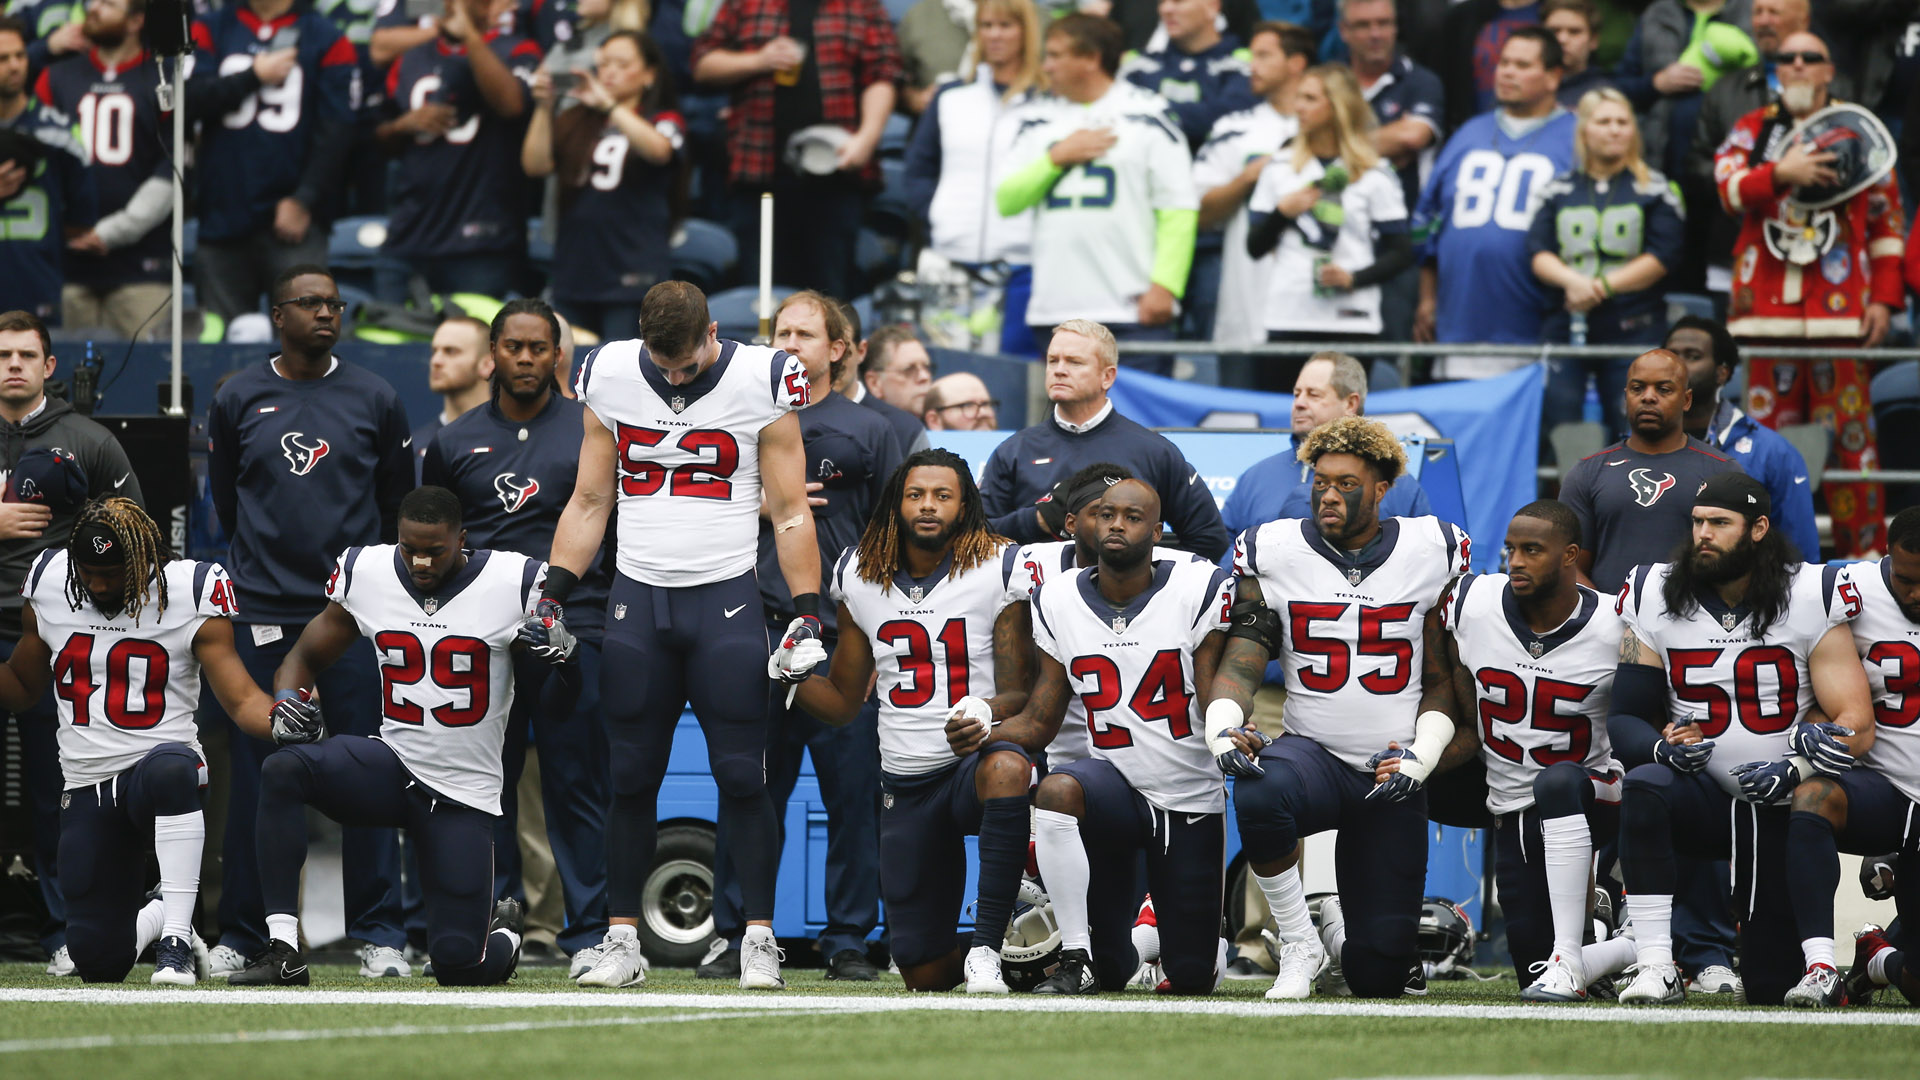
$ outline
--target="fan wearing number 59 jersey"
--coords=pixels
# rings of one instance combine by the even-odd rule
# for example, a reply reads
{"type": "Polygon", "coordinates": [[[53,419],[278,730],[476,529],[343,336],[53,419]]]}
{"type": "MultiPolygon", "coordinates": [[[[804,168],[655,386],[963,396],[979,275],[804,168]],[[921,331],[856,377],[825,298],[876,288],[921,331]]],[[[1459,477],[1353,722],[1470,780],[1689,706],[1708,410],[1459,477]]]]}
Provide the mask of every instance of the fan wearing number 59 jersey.
{"type": "Polygon", "coordinates": [[[520,921],[517,901],[493,905],[493,835],[502,785],[502,745],[514,689],[512,656],[524,619],[538,602],[544,564],[511,551],[467,551],[459,498],[445,488],[426,486],[409,493],[399,505],[398,544],[350,548],[340,556],[326,590],[330,602],[305,628],[276,673],[275,736],[283,745],[262,764],[256,850],[271,943],[228,981],[233,985],[307,985],[308,977],[298,946],[299,883],[308,845],[306,814],[309,805],[347,827],[405,827],[418,848],[434,975],[442,985],[487,985],[505,981],[518,961],[520,921]],[[309,689],[363,634],[373,642],[381,673],[382,720],[378,737],[335,735],[318,743],[318,710],[309,689]]]}
{"type": "Polygon", "coordinates": [[[194,723],[203,673],[222,704],[247,733],[266,736],[271,699],[251,680],[234,650],[230,616],[235,612],[231,582],[218,564],[167,559],[164,540],[152,521],[133,500],[115,497],[86,504],[66,546],[43,551],[21,584],[23,636],[0,673],[0,708],[19,713],[40,700],[51,673],[59,722],[57,737],[62,777],[59,858],[68,910],[67,943],[78,974],[87,982],[120,982],[148,943],[157,945],[153,982],[191,986],[197,977],[191,918],[197,892],[204,827],[199,795],[207,774],[194,723]],[[143,906],[145,852],[152,849],[159,863],[161,897],[143,906]]]}

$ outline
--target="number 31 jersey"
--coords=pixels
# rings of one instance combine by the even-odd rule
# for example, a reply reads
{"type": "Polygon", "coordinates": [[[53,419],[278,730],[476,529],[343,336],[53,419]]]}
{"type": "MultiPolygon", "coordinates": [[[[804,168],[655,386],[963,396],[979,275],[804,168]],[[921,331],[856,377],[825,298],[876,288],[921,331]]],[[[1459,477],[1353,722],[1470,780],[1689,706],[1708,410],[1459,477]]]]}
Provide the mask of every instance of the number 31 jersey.
{"type": "Polygon", "coordinates": [[[219,564],[177,560],[165,565],[167,605],[158,612],[159,590],[154,584],[137,622],[124,612],[108,618],[88,600],[75,610],[67,596],[68,556],[64,547],[43,551],[23,582],[21,593],[34,608],[39,636],[50,649],[58,722],[58,747],[65,789],[91,785],[124,773],[160,743],[182,743],[200,752],[195,721],[201,690],[200,666],[192,641],[206,619],[234,615],[232,584],[219,564]]]}
{"type": "Polygon", "coordinates": [[[576,395],[614,435],[618,530],[617,569],[624,576],[655,587],[688,587],[732,579],[753,570],[757,561],[761,480],[758,444],[762,430],[786,413],[809,405],[810,389],[800,360],[783,351],[722,340],[718,359],[696,378],[683,385],[670,385],[651,361],[642,340],[610,341],[587,355],[576,378],[576,395]]]}
{"type": "Polygon", "coordinates": [[[467,564],[429,596],[416,591],[395,544],[349,549],[341,555],[327,587],[327,597],[350,613],[363,635],[372,640],[380,670],[383,721],[379,735],[416,779],[445,797],[498,816],[502,777],[501,749],[515,684],[510,649],[521,623],[541,597],[546,564],[512,552],[480,550],[469,553],[467,564]]]}
{"type": "Polygon", "coordinates": [[[1443,613],[1443,624],[1453,635],[1461,663],[1473,681],[1487,777],[1489,812],[1504,814],[1533,805],[1533,781],[1544,768],[1564,761],[1579,764],[1593,772],[1619,778],[1623,769],[1611,756],[1606,722],[1614,674],[1617,670],[1622,624],[1611,600],[1584,586],[1578,588],[1578,605],[1564,624],[1545,634],[1534,634],[1522,614],[1506,574],[1463,576],[1443,613]]]}
{"type": "Polygon", "coordinates": [[[1016,545],[1000,548],[991,560],[959,574],[951,574],[951,556],[929,577],[918,581],[901,572],[885,587],[860,577],[856,548],[842,553],[831,575],[831,594],[868,638],[875,666],[879,714],[878,731],[882,769],[899,777],[933,773],[959,762],[945,739],[945,721],[963,697],[991,698],[996,692],[992,634],[999,615],[1011,602],[1007,580],[1014,573],[1016,545]]]}
{"type": "Polygon", "coordinates": [[[1858,598],[1859,612],[1852,620],[1852,631],[1868,679],[1876,720],[1876,740],[1863,762],[1882,774],[1907,798],[1920,802],[1920,696],[1920,624],[1909,620],[1900,608],[1892,590],[1890,556],[1877,562],[1856,563],[1842,569],[1842,579],[1843,601],[1858,598]]]}
{"type": "Polygon", "coordinates": [[[1311,738],[1352,768],[1365,770],[1367,759],[1393,741],[1410,746],[1420,699],[1425,617],[1450,583],[1469,566],[1470,546],[1466,533],[1436,517],[1385,518],[1373,549],[1356,562],[1331,548],[1311,519],[1280,519],[1244,532],[1235,543],[1235,572],[1256,577],[1267,605],[1278,615],[1284,633],[1280,654],[1288,691],[1283,720],[1286,732],[1311,738]]]}
{"type": "Polygon", "coordinates": [[[1807,658],[1828,630],[1859,613],[1860,605],[1852,585],[1842,581],[1839,567],[1795,564],[1786,607],[1760,640],[1752,638],[1751,613],[1744,607],[1729,609],[1712,593],[1704,593],[1692,615],[1678,617],[1667,609],[1663,589],[1672,564],[1661,563],[1634,567],[1623,586],[1616,606],[1631,633],[1659,655],[1669,686],[1669,715],[1675,723],[1697,720],[1705,737],[1716,742],[1706,771],[1729,796],[1740,798],[1740,789],[1730,770],[1746,762],[1784,760],[1789,728],[1815,702],[1807,658]]]}
{"type": "Polygon", "coordinates": [[[1070,686],[1086,710],[1094,757],[1109,761],[1148,802],[1165,811],[1195,814],[1224,812],[1226,801],[1224,779],[1201,731],[1200,695],[1195,681],[1193,655],[1209,633],[1226,628],[1233,596],[1233,580],[1228,570],[1182,555],[1154,561],[1152,584],[1123,610],[1114,608],[1098,591],[1095,568],[1074,569],[1040,586],[1033,599],[1034,644],[1065,667],[1070,686]]]}

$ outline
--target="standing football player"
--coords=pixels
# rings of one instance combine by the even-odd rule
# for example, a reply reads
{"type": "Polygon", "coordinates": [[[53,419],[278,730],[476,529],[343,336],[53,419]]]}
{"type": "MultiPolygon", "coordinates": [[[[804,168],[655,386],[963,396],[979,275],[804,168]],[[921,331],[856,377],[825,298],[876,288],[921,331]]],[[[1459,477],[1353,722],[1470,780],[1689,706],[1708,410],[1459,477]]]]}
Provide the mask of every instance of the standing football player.
{"type": "Polygon", "coordinates": [[[1470,760],[1476,749],[1471,730],[1456,733],[1451,679],[1437,649],[1426,649],[1428,637],[1439,638],[1441,596],[1469,564],[1469,539],[1459,529],[1435,517],[1379,519],[1378,506],[1406,465],[1405,451],[1387,428],[1375,420],[1349,416],[1321,426],[1302,440],[1297,456],[1313,466],[1313,520],[1281,519],[1240,534],[1234,554],[1239,583],[1233,634],[1210,689],[1205,728],[1214,755],[1237,777],[1235,803],[1243,844],[1284,946],[1269,999],[1304,999],[1330,961],[1338,964],[1354,996],[1397,997],[1419,981],[1417,944],[1428,846],[1426,778],[1470,760]],[[1321,933],[1312,926],[1298,868],[1300,837],[1335,828],[1338,896],[1323,905],[1321,933]],[[1283,716],[1286,739],[1270,740],[1247,721],[1247,711],[1271,658],[1282,661],[1288,693],[1283,716]]]}
{"type": "MultiPolygon", "coordinates": [[[[514,697],[513,651],[527,615],[537,603],[545,564],[514,552],[468,551],[458,496],[430,485],[407,494],[399,508],[398,544],[347,548],[327,584],[328,605],[304,630],[275,674],[274,737],[282,746],[261,765],[257,858],[271,939],[266,950],[228,980],[233,985],[308,985],[309,973],[299,949],[298,899],[308,844],[306,812],[309,805],[341,824],[405,828],[417,845],[434,975],[441,985],[491,985],[506,981],[517,964],[524,921],[522,905],[511,899],[494,904],[493,845],[503,780],[502,745],[514,697]],[[339,734],[319,743],[321,705],[311,691],[317,677],[364,635],[371,639],[380,659],[382,719],[378,738],[339,734]]],[[[558,625],[533,651],[546,660],[562,662],[574,644],[558,625]]]]}
{"type": "Polygon", "coordinates": [[[609,343],[587,354],[576,379],[576,396],[586,407],[576,485],[555,533],[544,601],[529,628],[536,640],[548,625],[564,628],[562,606],[595,557],[617,498],[619,508],[616,574],[610,594],[601,681],[613,793],[607,833],[609,927],[598,964],[578,978],[582,986],[621,987],[642,983],[646,972],[637,935],[644,879],[654,860],[657,800],[681,710],[690,701],[704,733],[747,923],[742,940],[740,987],[781,990],[780,953],[771,928],[779,850],[778,831],[765,781],[767,680],[797,684],[825,657],[819,614],[820,563],[804,480],[805,456],[797,411],[811,401],[803,362],[783,351],[721,340],[700,289],[671,280],[650,288],[641,305],[641,338],[609,343]],[[778,561],[797,613],[770,658],[755,569],[762,497],[772,524],[778,561]]]}
{"type": "Polygon", "coordinates": [[[51,670],[57,700],[59,757],[64,782],[59,856],[68,911],[67,944],[77,972],[85,982],[120,982],[149,943],[157,946],[153,984],[193,985],[205,967],[204,948],[191,928],[205,833],[200,794],[207,773],[194,722],[203,671],[218,700],[248,733],[266,738],[271,701],[250,677],[235,651],[230,617],[235,611],[231,582],[218,564],[170,559],[155,523],[131,499],[111,497],[86,504],[67,545],[42,552],[24,581],[23,634],[7,665],[0,667],[0,708],[20,712],[39,700],[51,670]],[[160,867],[160,897],[143,904],[145,852],[150,846],[160,867]]]}
{"type": "Polygon", "coordinates": [[[1847,621],[1862,611],[1858,592],[1835,568],[1804,564],[1769,519],[1770,498],[1764,486],[1744,473],[1722,473],[1709,478],[1693,499],[1691,538],[1671,562],[1635,567],[1616,604],[1625,621],[1610,706],[1611,743],[1652,745],[1655,760],[1626,773],[1621,816],[1621,862],[1637,947],[1638,974],[1619,997],[1624,1004],[1667,1004],[1685,1000],[1685,991],[1672,954],[1671,927],[1676,855],[1732,861],[1734,912],[1740,923],[1740,970],[1749,1004],[1778,1004],[1800,978],[1802,946],[1809,966],[1833,967],[1833,941],[1795,943],[1786,848],[1790,798],[1796,784],[1815,773],[1810,763],[1862,757],[1875,743],[1869,688],[1847,621]],[[1816,702],[1831,724],[1805,719],[1816,702]]]}
{"type": "Polygon", "coordinates": [[[827,674],[800,683],[797,703],[824,722],[842,726],[856,718],[872,684],[878,692],[882,806],[879,828],[880,872],[892,954],[908,989],[944,991],[964,982],[967,992],[1006,994],[999,956],[1025,867],[1032,765],[1052,736],[988,740],[985,732],[1020,711],[1030,686],[1032,629],[1027,608],[1009,593],[1017,548],[991,531],[969,466],[949,450],[930,449],[913,453],[896,469],[858,546],[841,555],[831,576],[841,635],[827,674]],[[965,835],[978,835],[978,892],[971,945],[956,949],[954,931],[965,898],[965,835]],[[981,733],[964,751],[949,746],[948,732],[955,722],[981,733]]]}

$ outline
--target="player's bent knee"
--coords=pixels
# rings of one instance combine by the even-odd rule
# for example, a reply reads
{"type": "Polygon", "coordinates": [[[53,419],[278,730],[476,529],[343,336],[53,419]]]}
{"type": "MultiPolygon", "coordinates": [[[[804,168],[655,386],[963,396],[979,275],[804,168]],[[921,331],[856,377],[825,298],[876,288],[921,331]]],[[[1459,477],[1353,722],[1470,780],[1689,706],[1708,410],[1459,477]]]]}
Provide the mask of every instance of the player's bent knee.
{"type": "Polygon", "coordinates": [[[1548,767],[1536,776],[1533,787],[1536,806],[1542,818],[1568,817],[1583,814],[1585,810],[1585,792],[1590,791],[1592,782],[1585,768],[1577,763],[1561,762],[1548,767]]]}
{"type": "Polygon", "coordinates": [[[753,799],[765,791],[765,769],[760,758],[756,756],[752,758],[740,757],[713,760],[711,764],[713,778],[723,798],[732,799],[753,799]]]}
{"type": "Polygon", "coordinates": [[[284,747],[267,756],[260,766],[260,791],[262,799],[273,798],[282,800],[305,801],[307,784],[313,774],[300,747],[284,747]]]}
{"type": "Polygon", "coordinates": [[[177,752],[156,752],[149,757],[143,768],[145,785],[151,794],[154,812],[158,815],[169,816],[190,813],[200,808],[198,798],[199,776],[199,758],[189,749],[180,744],[177,752]]]}
{"type": "Polygon", "coordinates": [[[1844,821],[1848,803],[1844,787],[1831,777],[1817,775],[1798,784],[1792,794],[1791,807],[1793,811],[1817,814],[1837,826],[1844,821]]]}
{"type": "Polygon", "coordinates": [[[1417,951],[1411,949],[1404,953],[1386,953],[1358,944],[1350,937],[1341,956],[1343,971],[1350,989],[1356,998],[1398,998],[1404,994],[1413,963],[1417,962],[1417,951]]]}
{"type": "Polygon", "coordinates": [[[111,941],[91,941],[88,935],[76,934],[69,928],[67,944],[70,958],[74,964],[76,973],[84,983],[123,983],[135,963],[130,935],[107,935],[111,941]]]}
{"type": "Polygon", "coordinates": [[[1085,816],[1085,792],[1077,779],[1066,773],[1051,773],[1041,781],[1036,793],[1035,804],[1038,809],[1078,817],[1085,816]]]}
{"type": "Polygon", "coordinates": [[[976,769],[975,777],[977,785],[984,790],[999,790],[1006,795],[1017,795],[1027,790],[1032,772],[1031,760],[1019,750],[999,749],[985,754],[976,769]]]}

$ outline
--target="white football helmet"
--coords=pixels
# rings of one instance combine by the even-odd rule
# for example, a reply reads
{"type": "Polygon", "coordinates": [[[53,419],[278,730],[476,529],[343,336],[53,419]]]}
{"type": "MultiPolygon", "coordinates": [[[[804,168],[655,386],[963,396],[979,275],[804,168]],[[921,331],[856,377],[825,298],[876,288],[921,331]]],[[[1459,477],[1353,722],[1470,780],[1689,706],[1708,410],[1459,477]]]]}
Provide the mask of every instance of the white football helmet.
{"type": "Polygon", "coordinates": [[[1022,878],[1014,914],[1009,923],[1001,952],[1001,975],[1011,991],[1027,993],[1057,970],[1061,958],[1062,938],[1048,898],[1032,878],[1022,878]]]}

